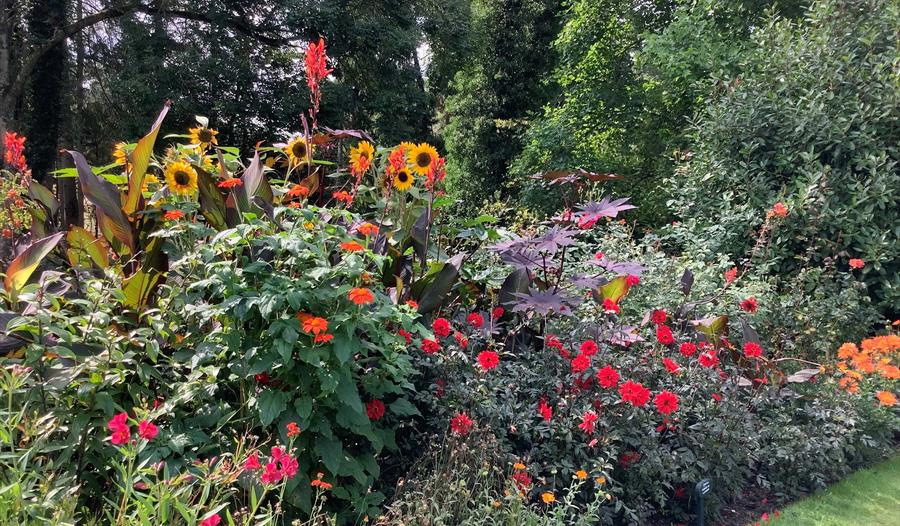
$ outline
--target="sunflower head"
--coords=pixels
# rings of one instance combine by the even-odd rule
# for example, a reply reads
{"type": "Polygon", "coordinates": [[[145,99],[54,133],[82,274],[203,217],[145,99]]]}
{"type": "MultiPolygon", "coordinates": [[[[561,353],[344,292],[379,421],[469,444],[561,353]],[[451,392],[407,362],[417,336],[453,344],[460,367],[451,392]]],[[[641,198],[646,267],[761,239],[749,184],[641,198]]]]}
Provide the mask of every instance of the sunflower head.
{"type": "Polygon", "coordinates": [[[438,154],[435,148],[427,143],[421,143],[411,149],[408,153],[407,161],[412,167],[414,171],[421,175],[425,175],[428,171],[433,161],[438,158],[438,154]]]}
{"type": "Polygon", "coordinates": [[[403,167],[395,173],[393,180],[393,184],[396,189],[402,191],[406,191],[413,185],[414,179],[413,174],[408,167],[403,167]]]}
{"type": "Polygon", "coordinates": [[[193,128],[189,129],[190,139],[191,144],[196,144],[206,148],[209,144],[217,145],[217,139],[216,137],[219,131],[203,126],[193,128]]]}
{"type": "Polygon", "coordinates": [[[150,191],[150,185],[154,185],[154,186],[159,184],[158,178],[154,175],[149,173],[144,176],[142,184],[142,192],[146,193],[150,191]]]}
{"type": "Polygon", "coordinates": [[[306,138],[299,136],[290,141],[284,149],[288,157],[292,167],[307,163],[309,161],[314,150],[313,145],[307,143],[306,138]]]}
{"type": "Polygon", "coordinates": [[[349,159],[351,167],[356,171],[361,171],[369,166],[374,157],[374,148],[372,144],[367,141],[361,141],[353,148],[350,151],[349,159]]]}
{"type": "Polygon", "coordinates": [[[165,170],[166,183],[170,191],[177,195],[189,195],[194,193],[197,189],[197,174],[193,167],[188,163],[184,161],[175,161],[166,165],[165,170]]]}

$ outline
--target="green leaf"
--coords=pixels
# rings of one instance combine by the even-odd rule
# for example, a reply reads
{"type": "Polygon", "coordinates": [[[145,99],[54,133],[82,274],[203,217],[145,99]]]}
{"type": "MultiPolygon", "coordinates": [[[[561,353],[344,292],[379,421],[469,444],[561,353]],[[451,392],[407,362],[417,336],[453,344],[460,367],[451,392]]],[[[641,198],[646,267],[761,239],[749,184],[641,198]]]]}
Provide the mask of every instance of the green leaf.
{"type": "Polygon", "coordinates": [[[308,419],[312,413],[313,401],[311,397],[307,396],[302,396],[294,401],[294,407],[299,417],[304,420],[308,419]]]}
{"type": "Polygon", "coordinates": [[[168,267],[168,257],[162,249],[164,242],[163,238],[153,237],[145,248],[140,269],[123,281],[123,291],[125,295],[125,304],[130,307],[139,309],[146,306],[151,296],[160,283],[168,267]]]}
{"type": "Polygon", "coordinates": [[[364,410],[355,381],[349,372],[345,372],[341,377],[335,392],[339,400],[347,407],[358,414],[363,414],[364,410]]]}
{"type": "Polygon", "coordinates": [[[224,230],[228,227],[225,216],[225,200],[222,195],[211,175],[195,163],[194,167],[198,175],[198,185],[200,208],[201,213],[210,225],[217,230],[224,230]]]}
{"type": "Polygon", "coordinates": [[[316,437],[315,451],[320,457],[327,470],[332,473],[338,473],[341,466],[343,455],[342,443],[338,438],[334,437],[327,438],[322,436],[316,437]]]}
{"type": "Polygon", "coordinates": [[[418,416],[421,414],[417,408],[405,398],[400,398],[389,405],[391,413],[401,417],[418,416]]]}
{"type": "Polygon", "coordinates": [[[454,256],[445,263],[443,267],[431,283],[426,286],[418,300],[419,307],[417,311],[421,314],[425,314],[437,309],[443,304],[458,278],[462,263],[467,254],[461,253],[454,256]]]}
{"type": "Polygon", "coordinates": [[[620,276],[599,288],[600,304],[605,299],[609,299],[614,302],[617,303],[629,292],[630,286],[627,281],[627,276],[620,276]]]}
{"type": "Polygon", "coordinates": [[[257,402],[261,422],[263,426],[268,426],[279,417],[286,407],[286,402],[287,394],[281,391],[273,389],[266,389],[260,395],[257,402]]]}
{"type": "Polygon", "coordinates": [[[125,214],[130,215],[134,213],[141,198],[144,179],[154,147],[157,136],[162,122],[169,110],[171,102],[167,100],[148,133],[139,140],[131,155],[132,172],[128,182],[128,191],[123,208],[125,214]]]}
{"type": "MultiPolygon", "coordinates": [[[[129,249],[130,253],[134,253],[134,240],[131,226],[122,209],[120,193],[116,186],[96,176],[91,169],[83,155],[74,151],[67,151],[73,158],[76,166],[82,191],[86,199],[95,206],[101,230],[111,243],[116,240],[129,249]]],[[[114,243],[113,248],[117,248],[114,243]]]]}
{"type": "Polygon", "coordinates": [[[13,260],[7,268],[4,280],[4,287],[7,292],[14,301],[20,291],[40,263],[54,248],[65,234],[64,231],[34,242],[13,260]]]}
{"type": "Polygon", "coordinates": [[[91,233],[82,227],[72,226],[66,236],[68,246],[67,255],[70,264],[74,267],[88,268],[92,263],[101,269],[106,269],[109,265],[109,261],[107,248],[103,242],[99,239],[94,237],[91,233]]]}

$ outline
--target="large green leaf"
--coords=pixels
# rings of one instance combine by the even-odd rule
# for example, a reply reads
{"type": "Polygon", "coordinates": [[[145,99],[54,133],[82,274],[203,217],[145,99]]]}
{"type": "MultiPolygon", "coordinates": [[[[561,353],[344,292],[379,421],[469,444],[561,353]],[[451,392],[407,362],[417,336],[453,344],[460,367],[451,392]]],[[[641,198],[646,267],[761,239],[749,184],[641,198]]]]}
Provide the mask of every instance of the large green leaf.
{"type": "Polygon", "coordinates": [[[257,402],[259,412],[262,425],[267,426],[277,419],[286,408],[287,398],[287,394],[279,390],[273,389],[265,389],[260,395],[257,402]]]}
{"type": "Polygon", "coordinates": [[[59,204],[52,192],[44,186],[39,183],[32,178],[29,182],[28,191],[31,198],[41,203],[48,211],[50,216],[53,216],[58,212],[59,204]]]}
{"type": "Polygon", "coordinates": [[[440,271],[434,278],[425,288],[417,301],[419,306],[418,311],[421,314],[425,314],[437,309],[443,304],[458,278],[462,263],[467,253],[461,253],[454,256],[445,263],[440,271]]]}
{"type": "Polygon", "coordinates": [[[7,269],[4,284],[5,289],[14,302],[18,293],[27,282],[34,271],[46,255],[50,253],[60,240],[66,233],[62,232],[35,241],[13,260],[7,269]]]}
{"type": "Polygon", "coordinates": [[[68,245],[67,256],[70,263],[73,267],[89,268],[92,263],[101,269],[106,269],[109,265],[108,251],[102,240],[96,238],[88,231],[82,227],[72,226],[66,236],[68,245]]]}
{"type": "Polygon", "coordinates": [[[728,335],[728,316],[723,315],[718,317],[691,321],[691,323],[697,331],[703,334],[712,342],[718,344],[721,338],[728,335]]]}
{"type": "Polygon", "coordinates": [[[342,442],[336,437],[332,437],[318,436],[316,439],[315,450],[321,458],[323,463],[328,471],[332,473],[338,473],[341,466],[343,455],[342,442]]]}
{"type": "Polygon", "coordinates": [[[602,300],[609,299],[614,302],[617,303],[627,294],[630,288],[626,276],[619,276],[608,283],[600,287],[599,290],[600,301],[602,304],[602,300]]]}
{"type": "Polygon", "coordinates": [[[141,265],[137,272],[126,278],[123,282],[123,290],[125,297],[125,305],[132,308],[140,309],[146,306],[151,296],[161,282],[167,269],[168,261],[166,254],[162,250],[163,238],[156,237],[151,239],[144,249],[141,265]]]}
{"type": "Polygon", "coordinates": [[[74,151],[68,151],[74,160],[83,194],[96,208],[101,230],[116,250],[114,242],[116,240],[129,249],[130,253],[134,253],[134,240],[131,226],[122,208],[120,193],[116,186],[96,176],[91,169],[83,155],[74,151]]]}
{"type": "Polygon", "coordinates": [[[124,212],[129,216],[135,212],[140,201],[144,179],[155,144],[160,127],[171,105],[171,101],[167,101],[148,133],[140,139],[131,154],[132,171],[128,183],[128,193],[123,208],[124,212]]]}
{"type": "Polygon", "coordinates": [[[200,210],[203,216],[212,227],[220,231],[228,228],[225,217],[225,201],[212,176],[198,165],[193,165],[198,175],[198,183],[200,210]]]}

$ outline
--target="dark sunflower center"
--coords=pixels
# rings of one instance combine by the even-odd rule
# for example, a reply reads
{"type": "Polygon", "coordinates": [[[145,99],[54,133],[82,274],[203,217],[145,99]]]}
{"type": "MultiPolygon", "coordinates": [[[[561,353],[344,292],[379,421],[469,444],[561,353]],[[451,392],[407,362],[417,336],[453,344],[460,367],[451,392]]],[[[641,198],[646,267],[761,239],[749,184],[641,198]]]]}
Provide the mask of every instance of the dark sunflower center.
{"type": "Polygon", "coordinates": [[[174,175],[174,179],[177,184],[181,186],[188,185],[190,181],[190,175],[184,171],[177,171],[174,175]]]}
{"type": "Polygon", "coordinates": [[[207,143],[212,142],[213,136],[210,130],[204,128],[199,131],[198,136],[199,141],[203,143],[207,143]]]}
{"type": "Polygon", "coordinates": [[[298,142],[293,146],[292,151],[293,155],[298,158],[302,158],[306,157],[307,152],[307,148],[305,142],[298,142]]]}
{"type": "Polygon", "coordinates": [[[417,155],[416,160],[417,165],[421,167],[428,167],[431,163],[431,159],[430,155],[426,152],[422,152],[417,155]]]}
{"type": "Polygon", "coordinates": [[[402,183],[406,183],[409,179],[409,174],[405,171],[400,171],[397,176],[398,180],[402,183]]]}

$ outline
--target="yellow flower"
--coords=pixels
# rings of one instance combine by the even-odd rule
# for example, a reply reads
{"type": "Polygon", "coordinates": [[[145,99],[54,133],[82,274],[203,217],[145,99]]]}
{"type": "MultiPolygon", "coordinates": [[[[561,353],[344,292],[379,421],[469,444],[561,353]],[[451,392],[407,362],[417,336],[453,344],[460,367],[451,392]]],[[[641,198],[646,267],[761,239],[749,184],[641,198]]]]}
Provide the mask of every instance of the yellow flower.
{"type": "Polygon", "coordinates": [[[165,174],[167,186],[172,193],[180,195],[187,195],[191,194],[197,190],[197,174],[193,167],[188,163],[183,161],[175,161],[165,166],[165,174]]]}
{"type": "Polygon", "coordinates": [[[599,485],[603,485],[606,481],[605,477],[600,476],[595,479],[595,482],[599,485]]]}
{"type": "Polygon", "coordinates": [[[431,163],[438,158],[438,154],[435,148],[427,143],[420,143],[409,151],[408,156],[408,162],[419,175],[423,175],[427,174],[431,163]]]}
{"type": "Polygon", "coordinates": [[[551,492],[545,492],[541,494],[542,501],[546,504],[551,504],[556,501],[555,496],[552,492],[551,492]]]}
{"type": "Polygon", "coordinates": [[[308,144],[304,137],[298,135],[296,138],[292,139],[284,149],[288,156],[291,166],[295,167],[302,164],[309,162],[311,154],[313,153],[314,149],[313,145],[308,144]]]}
{"type": "Polygon", "coordinates": [[[204,148],[210,145],[210,144],[217,145],[217,137],[218,131],[205,127],[197,127],[189,129],[190,140],[191,144],[197,144],[204,148]]]}
{"type": "Polygon", "coordinates": [[[516,463],[512,466],[517,470],[525,470],[526,468],[526,466],[522,463],[516,463]]]}
{"type": "Polygon", "coordinates": [[[576,470],[575,476],[579,479],[583,480],[586,479],[588,475],[586,471],[582,470],[578,470],[577,472],[576,470]]]}
{"type": "Polygon", "coordinates": [[[403,151],[408,153],[409,152],[416,148],[416,144],[412,142],[406,141],[404,141],[399,144],[399,146],[403,151]]]}
{"type": "Polygon", "coordinates": [[[374,148],[372,144],[367,141],[360,141],[356,147],[350,149],[349,160],[352,168],[356,171],[363,171],[367,169],[374,157],[374,148]],[[367,160],[368,164],[364,164],[367,160]],[[362,161],[361,159],[366,159],[362,161]]]}
{"type": "Polygon", "coordinates": [[[393,181],[394,187],[398,190],[402,191],[406,191],[413,185],[414,177],[413,175],[407,167],[404,167],[397,172],[394,176],[393,181]]]}
{"type": "Polygon", "coordinates": [[[130,168],[130,162],[128,162],[128,158],[129,152],[128,144],[124,142],[120,142],[115,145],[113,153],[114,160],[117,165],[125,165],[127,164],[126,168],[130,168]]]}
{"type": "Polygon", "coordinates": [[[145,174],[142,185],[142,192],[149,192],[149,184],[158,185],[159,181],[155,175],[151,174],[145,174]]]}

